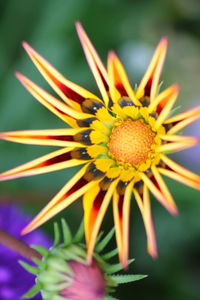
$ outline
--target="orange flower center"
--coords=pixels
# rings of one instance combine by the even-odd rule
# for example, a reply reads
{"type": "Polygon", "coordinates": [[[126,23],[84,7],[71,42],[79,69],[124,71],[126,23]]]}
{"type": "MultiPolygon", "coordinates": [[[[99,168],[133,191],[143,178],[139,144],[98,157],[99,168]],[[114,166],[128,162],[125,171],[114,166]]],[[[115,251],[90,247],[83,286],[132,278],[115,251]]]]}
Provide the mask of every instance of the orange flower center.
{"type": "Polygon", "coordinates": [[[154,142],[154,135],[150,127],[141,120],[133,121],[128,119],[113,129],[110,137],[109,146],[109,151],[115,158],[119,162],[129,163],[134,166],[135,166],[145,161],[148,157],[148,155],[151,151],[151,147],[154,142]]]}

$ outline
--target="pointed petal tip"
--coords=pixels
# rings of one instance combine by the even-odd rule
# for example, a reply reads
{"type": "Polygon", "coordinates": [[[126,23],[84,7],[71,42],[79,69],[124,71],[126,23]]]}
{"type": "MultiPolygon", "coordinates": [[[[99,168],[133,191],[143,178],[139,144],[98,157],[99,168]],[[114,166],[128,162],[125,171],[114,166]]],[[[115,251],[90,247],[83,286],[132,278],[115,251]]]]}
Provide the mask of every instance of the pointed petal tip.
{"type": "Polygon", "coordinates": [[[123,258],[120,262],[123,269],[124,270],[128,270],[129,265],[128,264],[128,259],[123,258]]]}
{"type": "Polygon", "coordinates": [[[17,71],[17,72],[14,73],[15,77],[21,82],[24,81],[25,77],[24,75],[17,71]]]}
{"type": "Polygon", "coordinates": [[[164,48],[162,49],[164,50],[168,47],[169,41],[168,37],[162,37],[160,40],[159,45],[158,43],[158,47],[164,48]]]}
{"type": "Polygon", "coordinates": [[[117,56],[114,50],[110,50],[108,53],[108,58],[109,58],[113,59],[117,57],[117,56]]]}
{"type": "Polygon", "coordinates": [[[173,90],[178,93],[180,89],[180,85],[179,84],[175,84],[173,85],[172,86],[173,90]]]}
{"type": "Polygon", "coordinates": [[[157,249],[148,249],[148,253],[151,255],[152,259],[156,260],[158,258],[158,254],[157,249]]]}
{"type": "Polygon", "coordinates": [[[76,21],[75,23],[75,27],[77,31],[78,35],[83,35],[81,34],[85,33],[85,31],[81,23],[79,22],[81,21],[76,21]]]}
{"type": "Polygon", "coordinates": [[[22,236],[27,234],[32,230],[28,230],[28,226],[27,226],[21,230],[20,235],[22,235],[22,236]]]}
{"type": "Polygon", "coordinates": [[[31,47],[26,41],[22,41],[21,43],[23,48],[26,50],[31,48],[31,47]]]}

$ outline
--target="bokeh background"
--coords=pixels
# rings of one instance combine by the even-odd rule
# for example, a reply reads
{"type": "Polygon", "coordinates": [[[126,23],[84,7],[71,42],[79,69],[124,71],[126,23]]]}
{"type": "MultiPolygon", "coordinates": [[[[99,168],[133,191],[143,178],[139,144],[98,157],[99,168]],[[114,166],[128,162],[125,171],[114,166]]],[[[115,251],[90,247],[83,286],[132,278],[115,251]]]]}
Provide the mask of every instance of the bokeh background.
{"type": "MultiPolygon", "coordinates": [[[[196,0],[145,0],[125,1],[115,0],[54,0],[0,0],[0,131],[27,129],[43,129],[65,127],[65,124],[34,100],[20,84],[13,75],[16,70],[21,72],[48,90],[52,92],[28,58],[21,46],[21,41],[26,40],[68,78],[94,92],[98,92],[93,78],[88,68],[75,31],[74,22],[80,19],[105,63],[108,50],[113,48],[118,53],[126,67],[132,83],[138,83],[147,66],[155,47],[162,36],[168,36],[170,44],[162,79],[164,88],[175,82],[179,83],[181,87],[180,97],[177,103],[182,111],[192,106],[200,105],[200,1],[196,0]]],[[[116,296],[122,300],[127,299],[200,300],[200,193],[167,179],[167,181],[179,207],[180,215],[175,218],[171,216],[153,199],[153,208],[159,251],[159,258],[153,261],[146,252],[146,240],[143,225],[134,200],[131,209],[131,257],[137,258],[130,270],[135,273],[149,274],[148,278],[138,282],[124,286],[118,289],[116,296]]],[[[0,202],[13,201],[18,203],[31,214],[36,214],[75,172],[70,169],[49,174],[20,179],[0,184],[0,202]]],[[[22,145],[0,141],[0,172],[49,152],[52,148],[48,147],[22,145]]],[[[61,215],[66,217],[72,228],[75,231],[82,217],[81,200],[42,227],[51,235],[53,220],[59,220],[61,215]]],[[[200,173],[200,148],[196,147],[176,154],[176,160],[190,168],[194,171],[200,173]]],[[[200,122],[196,122],[184,133],[200,136],[200,122]]],[[[113,224],[112,213],[110,209],[103,226],[106,232],[113,224]]]]}

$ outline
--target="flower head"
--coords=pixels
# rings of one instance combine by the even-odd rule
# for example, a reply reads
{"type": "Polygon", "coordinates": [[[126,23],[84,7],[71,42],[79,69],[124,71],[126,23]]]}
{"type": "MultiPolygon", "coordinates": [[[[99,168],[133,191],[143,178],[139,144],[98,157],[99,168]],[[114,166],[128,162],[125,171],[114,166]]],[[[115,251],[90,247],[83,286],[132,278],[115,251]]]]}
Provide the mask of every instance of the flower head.
{"type": "Polygon", "coordinates": [[[31,130],[1,133],[0,137],[5,140],[27,144],[48,145],[60,146],[60,149],[13,169],[0,174],[0,180],[7,180],[20,177],[45,173],[75,166],[82,165],[81,169],[75,175],[22,232],[25,233],[30,232],[68,206],[82,195],[83,197],[85,232],[88,251],[88,259],[91,261],[96,238],[101,224],[109,204],[112,199],[117,243],[119,250],[119,257],[123,266],[127,266],[128,252],[130,201],[133,193],[144,221],[147,237],[148,251],[153,257],[157,257],[157,250],[151,211],[149,192],[172,214],[177,214],[176,205],[161,175],[164,175],[194,188],[200,189],[200,176],[194,174],[167,157],[166,154],[193,146],[199,142],[199,138],[177,135],[179,131],[200,117],[200,106],[176,115],[170,115],[178,95],[179,87],[175,84],[159,93],[159,86],[160,76],[166,53],[168,43],[166,37],[160,40],[149,66],[135,92],[132,88],[122,64],[114,52],[109,52],[107,70],[104,66],[81,25],[77,23],[76,28],[88,62],[95,78],[101,94],[100,98],[90,92],[66,79],[24,41],[23,46],[37,68],[63,101],[58,100],[21,74],[17,73],[17,77],[30,93],[40,102],[73,128],[44,130],[31,130]]]}
{"type": "MultiPolygon", "coordinates": [[[[146,277],[146,275],[116,275],[112,274],[121,270],[122,268],[120,264],[109,264],[108,259],[111,258],[117,254],[116,249],[104,254],[101,253],[104,249],[112,237],[114,231],[112,230],[103,238],[99,235],[99,240],[96,246],[93,260],[88,265],[87,258],[87,254],[85,249],[85,245],[81,243],[83,232],[83,226],[81,225],[77,233],[73,239],[71,232],[66,222],[62,219],[63,242],[61,242],[59,229],[57,224],[55,224],[55,241],[53,246],[48,250],[44,248],[36,245],[32,246],[42,255],[42,260],[35,259],[35,261],[38,267],[33,267],[21,261],[22,266],[28,271],[36,275],[36,283],[34,287],[23,297],[31,297],[41,291],[44,300],[54,299],[63,300],[67,299],[74,300],[108,300],[114,299],[107,293],[115,291],[115,287],[122,283],[132,282],[146,277]]],[[[134,260],[130,260],[129,263],[134,260]]]]}
{"type": "MultiPolygon", "coordinates": [[[[18,260],[23,258],[20,255],[1,244],[0,247],[0,299],[5,300],[17,300],[21,299],[26,290],[30,288],[34,283],[35,276],[29,274],[18,264],[18,260]]],[[[6,203],[0,205],[0,228],[7,231],[15,237],[20,239],[29,244],[39,244],[45,247],[49,247],[51,245],[51,241],[39,230],[33,232],[26,236],[20,237],[20,232],[25,225],[30,221],[30,217],[24,214],[16,205],[6,203]]],[[[41,299],[41,296],[39,294],[32,299],[36,300],[41,299]]]]}

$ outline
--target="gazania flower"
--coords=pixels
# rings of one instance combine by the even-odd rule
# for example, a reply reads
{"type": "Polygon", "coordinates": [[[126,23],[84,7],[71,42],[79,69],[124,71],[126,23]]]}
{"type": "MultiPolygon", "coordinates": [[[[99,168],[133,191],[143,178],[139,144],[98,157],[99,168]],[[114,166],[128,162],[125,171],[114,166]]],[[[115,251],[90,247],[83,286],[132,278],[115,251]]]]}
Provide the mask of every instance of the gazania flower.
{"type": "Polygon", "coordinates": [[[176,134],[182,129],[200,117],[200,107],[172,116],[171,111],[178,95],[179,85],[173,85],[159,93],[159,80],[167,49],[167,39],[163,38],[158,45],[148,68],[135,92],[129,82],[125,71],[115,52],[109,52],[108,59],[108,66],[106,70],[80,23],[76,23],[76,28],[88,62],[95,78],[101,94],[99,97],[66,79],[24,41],[23,45],[28,54],[40,72],[63,101],[58,100],[21,74],[17,73],[17,77],[29,92],[40,102],[73,128],[44,130],[31,130],[1,133],[0,137],[5,140],[28,144],[59,146],[60,149],[1,174],[0,179],[7,180],[25,176],[35,175],[81,165],[81,169],[77,173],[48,204],[23,231],[24,235],[41,225],[83,195],[85,233],[88,250],[88,259],[91,260],[96,238],[101,224],[109,204],[112,200],[117,242],[120,260],[123,266],[127,266],[128,251],[130,202],[133,193],[141,212],[147,235],[147,245],[148,251],[153,257],[157,257],[157,251],[150,204],[149,191],[153,194],[158,201],[173,215],[177,214],[177,209],[173,199],[162,177],[164,175],[194,188],[200,189],[200,176],[194,174],[172,160],[165,154],[193,146],[200,141],[196,138],[176,134]]]}

